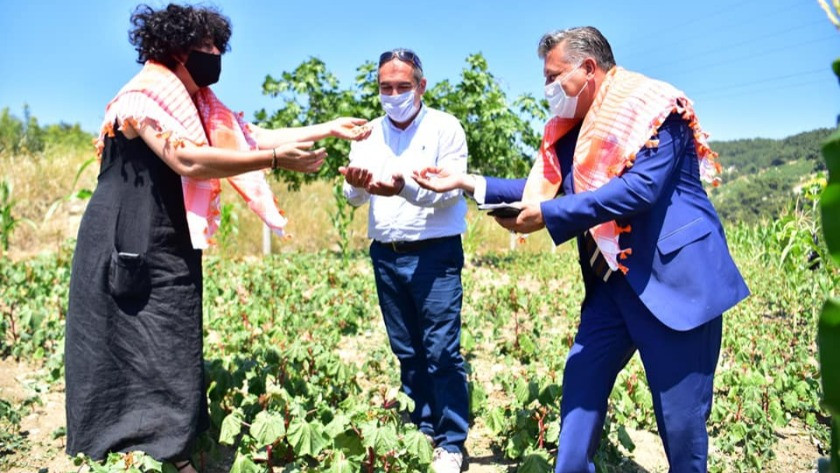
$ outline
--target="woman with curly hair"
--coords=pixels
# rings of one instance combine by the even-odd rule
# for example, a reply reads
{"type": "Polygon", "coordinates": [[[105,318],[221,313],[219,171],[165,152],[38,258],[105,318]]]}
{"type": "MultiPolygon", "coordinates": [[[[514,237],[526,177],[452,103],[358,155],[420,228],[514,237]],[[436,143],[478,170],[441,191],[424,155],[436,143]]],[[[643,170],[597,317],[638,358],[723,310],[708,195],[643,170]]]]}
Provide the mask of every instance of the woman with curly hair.
{"type": "Polygon", "coordinates": [[[230,21],[212,8],[173,5],[157,10],[141,4],[132,15],[130,38],[144,67],[108,104],[98,142],[101,164],[97,187],[82,218],[72,268],[65,340],[67,433],[67,452],[102,459],[110,452],[141,450],[187,473],[195,471],[189,460],[197,436],[209,426],[202,353],[202,249],[208,246],[219,221],[220,178],[227,178],[252,209],[278,235],[286,223],[265,180],[265,168],[317,172],[325,157],[325,149],[312,150],[314,141],[330,136],[346,139],[364,139],[370,133],[363,119],[343,118],[307,127],[268,130],[249,124],[222,104],[208,86],[219,80],[222,53],[227,51],[231,30],[230,21]]]}

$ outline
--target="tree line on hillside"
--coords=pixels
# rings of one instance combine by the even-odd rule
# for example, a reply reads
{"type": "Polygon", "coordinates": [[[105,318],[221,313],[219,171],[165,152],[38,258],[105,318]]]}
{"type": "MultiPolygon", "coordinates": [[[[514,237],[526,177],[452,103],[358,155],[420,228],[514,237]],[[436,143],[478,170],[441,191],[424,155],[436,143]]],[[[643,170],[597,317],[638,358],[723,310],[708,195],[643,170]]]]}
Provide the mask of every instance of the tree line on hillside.
{"type": "Polygon", "coordinates": [[[720,154],[722,164],[727,171],[727,177],[731,179],[746,175],[752,175],[771,167],[781,166],[793,161],[804,160],[812,163],[814,172],[826,169],[821,156],[821,144],[830,134],[832,130],[828,128],[822,128],[801,133],[781,139],[756,138],[725,141],[710,141],[710,146],[720,154]]]}
{"type": "Polygon", "coordinates": [[[74,124],[63,123],[40,126],[36,117],[32,115],[29,106],[25,104],[23,108],[23,117],[19,118],[11,113],[9,107],[4,107],[0,113],[0,156],[32,155],[44,152],[48,147],[59,150],[74,149],[90,146],[93,137],[90,133],[83,131],[78,123],[74,124]]]}
{"type": "Polygon", "coordinates": [[[822,128],[779,139],[758,138],[716,142],[711,142],[710,146],[719,153],[724,172],[723,185],[709,191],[720,217],[726,221],[754,223],[766,219],[773,219],[791,207],[801,206],[806,203],[799,199],[801,187],[812,179],[825,173],[825,164],[821,156],[821,145],[833,130],[822,128]]]}

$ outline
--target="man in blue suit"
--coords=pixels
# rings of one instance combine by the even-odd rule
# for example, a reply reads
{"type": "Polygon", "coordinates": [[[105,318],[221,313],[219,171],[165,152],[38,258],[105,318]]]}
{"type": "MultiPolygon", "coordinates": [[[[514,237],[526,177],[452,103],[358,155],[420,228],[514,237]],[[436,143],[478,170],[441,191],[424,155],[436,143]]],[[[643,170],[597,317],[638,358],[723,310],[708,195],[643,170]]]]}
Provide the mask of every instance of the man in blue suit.
{"type": "MultiPolygon", "coordinates": [[[[549,33],[541,39],[538,51],[544,62],[547,97],[556,121],[570,124],[557,141],[548,143],[548,156],[556,156],[554,173],[537,170],[526,180],[510,180],[451,173],[432,167],[413,176],[421,186],[438,191],[459,188],[473,195],[479,203],[519,202],[521,212],[514,218],[496,218],[500,226],[525,234],[546,228],[556,245],[576,237],[586,291],[579,328],[565,368],[556,472],[595,472],[593,460],[598,445],[614,379],[638,349],[652,394],[658,428],[672,472],[706,472],[708,437],[705,424],[711,410],[714,374],[721,345],[722,313],[750,294],[731,257],[721,223],[701,184],[702,157],[713,158],[687,99],[679,95],[671,109],[653,121],[653,136],[622,161],[623,167],[598,186],[591,186],[591,149],[620,146],[612,133],[597,143],[593,123],[604,128],[605,103],[617,93],[615,78],[628,72],[616,68],[610,46],[596,28],[584,27],[549,33]],[[599,239],[593,229],[605,224],[616,230],[617,254],[599,239]],[[558,187],[542,186],[557,193],[534,200],[535,191],[552,174],[558,187]]],[[[618,115],[646,119],[640,110],[653,100],[639,100],[618,115]]],[[[657,94],[668,85],[654,81],[651,94],[657,94]]],[[[630,87],[630,98],[640,95],[630,87]]],[[[644,77],[639,84],[652,82],[644,77]]]]}

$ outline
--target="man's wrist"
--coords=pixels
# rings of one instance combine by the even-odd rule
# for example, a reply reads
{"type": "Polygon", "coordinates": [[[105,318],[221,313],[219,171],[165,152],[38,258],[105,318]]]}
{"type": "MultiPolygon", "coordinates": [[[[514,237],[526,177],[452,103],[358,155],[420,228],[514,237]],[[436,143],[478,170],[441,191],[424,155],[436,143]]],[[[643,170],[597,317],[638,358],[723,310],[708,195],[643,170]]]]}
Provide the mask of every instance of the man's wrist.
{"type": "Polygon", "coordinates": [[[416,198],[418,192],[420,188],[418,184],[414,180],[409,178],[410,179],[402,179],[401,182],[402,186],[396,194],[406,199],[416,198]]]}
{"type": "Polygon", "coordinates": [[[459,179],[458,186],[460,189],[469,194],[473,194],[475,190],[475,178],[472,174],[464,173],[459,179]]]}

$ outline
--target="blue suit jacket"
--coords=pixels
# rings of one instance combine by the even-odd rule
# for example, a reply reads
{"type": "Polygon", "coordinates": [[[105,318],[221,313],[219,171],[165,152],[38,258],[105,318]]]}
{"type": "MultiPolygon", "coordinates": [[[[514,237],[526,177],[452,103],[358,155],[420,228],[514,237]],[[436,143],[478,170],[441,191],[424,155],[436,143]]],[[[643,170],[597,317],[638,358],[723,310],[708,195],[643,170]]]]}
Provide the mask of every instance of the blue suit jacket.
{"type": "MultiPolygon", "coordinates": [[[[568,134],[556,146],[564,179],[561,189],[565,195],[542,203],[541,208],[546,227],[556,245],[577,236],[583,275],[587,287],[596,283],[595,275],[586,262],[581,237],[583,232],[596,224],[614,220],[623,226],[630,224],[633,231],[620,235],[620,248],[632,248],[632,254],[621,262],[629,268],[626,278],[633,290],[655,317],[674,330],[690,330],[718,316],[749,295],[749,291],[730,255],[721,223],[700,181],[698,161],[691,129],[678,115],[672,115],[659,127],[659,148],[639,150],[634,166],[594,191],[575,193],[571,176],[572,160],[578,129],[568,134]]],[[[514,180],[487,178],[486,203],[512,202],[521,200],[525,179],[514,180]]]]}

